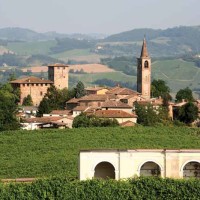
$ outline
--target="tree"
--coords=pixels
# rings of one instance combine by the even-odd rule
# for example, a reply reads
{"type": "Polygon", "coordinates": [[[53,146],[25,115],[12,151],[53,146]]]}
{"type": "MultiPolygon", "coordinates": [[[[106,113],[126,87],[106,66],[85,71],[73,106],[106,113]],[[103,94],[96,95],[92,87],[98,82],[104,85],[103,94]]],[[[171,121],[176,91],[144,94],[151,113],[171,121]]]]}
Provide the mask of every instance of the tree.
{"type": "Polygon", "coordinates": [[[44,97],[40,103],[38,109],[37,116],[39,117],[43,116],[44,113],[50,113],[52,110],[50,106],[50,104],[48,98],[44,97]]]}
{"type": "Polygon", "coordinates": [[[14,130],[19,128],[19,123],[16,118],[17,107],[16,100],[16,95],[12,93],[13,91],[11,86],[9,85],[11,84],[5,84],[0,86],[0,131],[5,130],[14,130]]]}
{"type": "Polygon", "coordinates": [[[178,120],[187,124],[189,124],[195,121],[198,117],[198,107],[191,102],[189,102],[187,103],[179,109],[178,114],[178,120]]]}
{"type": "Polygon", "coordinates": [[[86,92],[85,94],[85,89],[84,84],[80,81],[79,81],[76,86],[75,91],[75,96],[76,98],[80,98],[84,96],[85,96],[86,92]]]}
{"type": "Polygon", "coordinates": [[[167,86],[165,81],[159,79],[157,80],[153,80],[151,84],[152,97],[162,97],[162,99],[165,95],[165,98],[168,97],[168,100],[171,100],[172,98],[170,94],[169,95],[170,91],[170,88],[167,86]]]}
{"type": "Polygon", "coordinates": [[[24,98],[23,101],[22,105],[25,106],[33,106],[33,103],[31,95],[26,95],[28,96],[24,98]]]}
{"type": "Polygon", "coordinates": [[[181,89],[177,92],[176,97],[176,102],[181,102],[183,99],[187,101],[194,101],[193,95],[192,94],[192,90],[187,87],[185,89],[181,89]]]}
{"type": "Polygon", "coordinates": [[[137,120],[138,123],[143,125],[146,126],[152,126],[157,124],[158,123],[162,123],[160,122],[167,121],[168,119],[168,111],[165,107],[161,106],[158,108],[157,109],[155,108],[150,104],[146,106],[142,105],[139,105],[137,102],[135,105],[135,110],[138,117],[137,120]]]}
{"type": "Polygon", "coordinates": [[[73,121],[73,125],[71,125],[75,128],[86,127],[111,127],[118,126],[119,124],[117,120],[116,119],[100,118],[93,115],[88,116],[84,113],[81,113],[81,114],[75,117],[73,121]]]}
{"type": "Polygon", "coordinates": [[[81,113],[81,114],[77,116],[74,118],[72,127],[75,128],[86,127],[90,127],[90,120],[86,115],[85,113],[81,113]]]}
{"type": "Polygon", "coordinates": [[[61,90],[57,89],[53,84],[50,88],[48,88],[47,92],[44,97],[40,103],[39,108],[38,106],[38,111],[37,116],[41,116],[45,113],[49,113],[53,110],[65,109],[66,101],[67,101],[75,96],[75,92],[74,89],[70,90],[69,90],[66,88],[65,88],[61,90]]]}

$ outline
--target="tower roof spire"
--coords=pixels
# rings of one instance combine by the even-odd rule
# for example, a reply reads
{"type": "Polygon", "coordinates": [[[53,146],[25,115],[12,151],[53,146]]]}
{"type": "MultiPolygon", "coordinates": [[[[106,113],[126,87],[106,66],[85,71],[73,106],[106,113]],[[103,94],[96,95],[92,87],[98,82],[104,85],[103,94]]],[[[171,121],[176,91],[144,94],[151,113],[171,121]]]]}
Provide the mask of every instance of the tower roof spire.
{"type": "Polygon", "coordinates": [[[143,43],[141,52],[141,56],[139,57],[149,57],[148,51],[147,48],[146,39],[146,35],[144,35],[143,43]]]}

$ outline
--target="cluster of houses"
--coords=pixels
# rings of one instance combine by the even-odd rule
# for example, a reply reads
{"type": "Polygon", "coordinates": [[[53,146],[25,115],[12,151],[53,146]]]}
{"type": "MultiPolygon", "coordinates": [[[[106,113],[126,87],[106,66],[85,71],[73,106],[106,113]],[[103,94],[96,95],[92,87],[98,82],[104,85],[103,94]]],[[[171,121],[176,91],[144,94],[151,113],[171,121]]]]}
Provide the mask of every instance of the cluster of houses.
{"type": "MultiPolygon", "coordinates": [[[[137,67],[137,91],[136,91],[118,86],[112,88],[102,87],[89,87],[85,89],[86,95],[80,98],[73,98],[66,102],[66,110],[54,110],[50,113],[46,113],[41,117],[36,117],[37,107],[51,85],[53,85],[59,89],[68,88],[68,65],[56,64],[48,66],[48,80],[41,79],[36,77],[28,77],[12,81],[11,83],[14,88],[20,88],[20,104],[22,104],[24,98],[30,95],[32,98],[34,106],[28,107],[22,107],[18,114],[19,119],[23,119],[21,123],[23,129],[32,130],[42,128],[72,128],[73,120],[74,118],[83,112],[89,115],[93,115],[102,118],[116,119],[119,122],[120,126],[134,126],[137,122],[137,116],[134,111],[135,102],[141,105],[148,105],[150,104],[156,109],[163,104],[163,98],[151,98],[151,59],[147,50],[146,41],[144,37],[140,58],[137,59],[138,66],[137,67]]],[[[184,101],[180,103],[169,102],[169,117],[173,120],[173,110],[188,103],[184,101]]],[[[196,100],[196,104],[200,110],[200,100],[196,100]]]]}

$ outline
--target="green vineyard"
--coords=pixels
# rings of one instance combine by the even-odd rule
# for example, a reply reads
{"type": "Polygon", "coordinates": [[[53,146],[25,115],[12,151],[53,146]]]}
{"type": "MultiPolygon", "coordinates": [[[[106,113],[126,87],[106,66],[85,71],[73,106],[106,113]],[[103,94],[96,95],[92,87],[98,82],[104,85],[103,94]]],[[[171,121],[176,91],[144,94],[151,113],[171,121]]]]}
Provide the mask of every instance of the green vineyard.
{"type": "Polygon", "coordinates": [[[82,149],[103,149],[107,148],[114,149],[135,149],[148,148],[153,149],[157,148],[164,149],[187,149],[200,148],[200,129],[196,128],[178,127],[139,127],[122,128],[118,127],[114,128],[87,128],[77,129],[55,130],[23,131],[2,132],[0,135],[0,179],[11,178],[23,178],[27,177],[34,178],[47,178],[53,176],[62,176],[76,178],[78,177],[78,165],[79,151],[82,149]]]}

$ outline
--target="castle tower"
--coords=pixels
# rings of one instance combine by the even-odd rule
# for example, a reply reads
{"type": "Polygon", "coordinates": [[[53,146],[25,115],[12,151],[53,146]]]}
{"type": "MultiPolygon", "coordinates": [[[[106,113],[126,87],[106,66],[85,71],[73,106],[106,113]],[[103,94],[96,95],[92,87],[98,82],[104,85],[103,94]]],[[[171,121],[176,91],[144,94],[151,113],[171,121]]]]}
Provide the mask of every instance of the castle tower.
{"type": "Polygon", "coordinates": [[[140,58],[137,59],[137,91],[143,95],[141,96],[147,99],[150,99],[151,95],[151,58],[150,58],[147,50],[146,39],[144,38],[142,47],[141,54],[140,58]]]}
{"type": "Polygon", "coordinates": [[[49,80],[51,80],[54,84],[56,88],[61,89],[66,88],[64,87],[68,88],[68,66],[63,64],[56,64],[52,65],[49,65],[48,68],[48,76],[49,80]]]}

